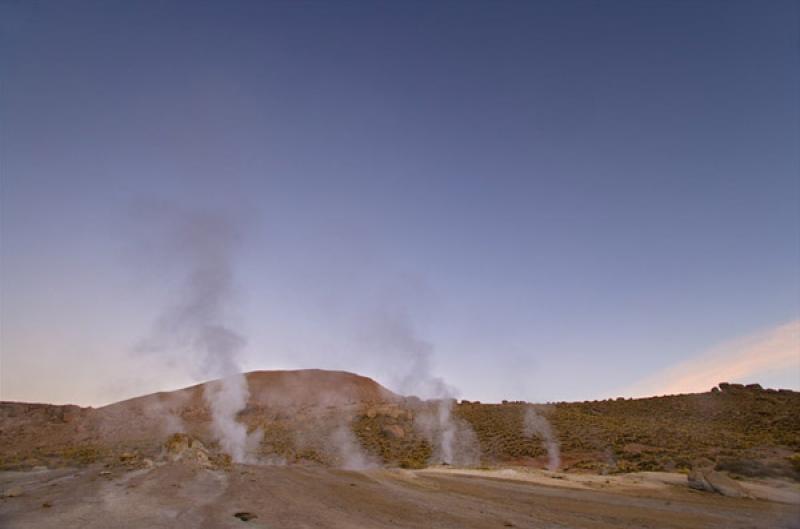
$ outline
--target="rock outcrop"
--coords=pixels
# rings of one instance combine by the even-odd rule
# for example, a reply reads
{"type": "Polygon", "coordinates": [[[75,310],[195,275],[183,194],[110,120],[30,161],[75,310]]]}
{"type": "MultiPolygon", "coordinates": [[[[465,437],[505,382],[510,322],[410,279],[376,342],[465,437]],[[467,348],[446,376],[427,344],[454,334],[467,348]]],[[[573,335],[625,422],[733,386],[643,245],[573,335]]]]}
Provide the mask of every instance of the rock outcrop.
{"type": "Polygon", "coordinates": [[[751,497],[749,493],[737,482],[724,473],[713,469],[710,465],[696,465],[690,472],[687,477],[688,485],[692,489],[716,493],[729,497],[742,498],[751,497]]]}
{"type": "Polygon", "coordinates": [[[178,461],[195,465],[205,468],[211,468],[213,465],[208,451],[200,441],[184,433],[175,433],[168,438],[165,444],[165,451],[167,459],[174,462],[178,461]]]}

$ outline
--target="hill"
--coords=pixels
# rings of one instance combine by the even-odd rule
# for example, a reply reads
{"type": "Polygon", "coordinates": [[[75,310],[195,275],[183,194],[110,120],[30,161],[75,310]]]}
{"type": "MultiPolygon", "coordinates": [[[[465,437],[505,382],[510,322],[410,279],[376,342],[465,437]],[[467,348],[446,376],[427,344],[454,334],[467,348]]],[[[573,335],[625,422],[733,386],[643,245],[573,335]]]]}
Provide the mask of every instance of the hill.
{"type": "MultiPolygon", "coordinates": [[[[800,393],[729,384],[701,394],[540,405],[518,402],[492,404],[464,401],[427,401],[396,395],[373,380],[352,373],[315,370],[262,371],[245,374],[250,397],[236,419],[247,427],[250,458],[274,464],[320,464],[350,468],[378,465],[416,468],[439,462],[469,466],[506,465],[542,467],[553,463],[554,450],[560,470],[609,474],[646,470],[689,470],[698,459],[710,459],[719,468],[744,476],[781,476],[800,480],[800,393]],[[547,428],[530,429],[530,417],[547,428]]],[[[98,408],[5,402],[0,403],[0,468],[10,469],[95,463],[135,466],[163,456],[165,441],[179,431],[198,441],[214,455],[222,452],[212,429],[212,412],[204,396],[213,382],[173,391],[147,395],[98,408]]]]}
{"type": "MultiPolygon", "coordinates": [[[[697,459],[706,458],[716,462],[720,468],[744,475],[800,476],[800,393],[787,390],[763,389],[757,385],[723,384],[707,393],[665,396],[639,399],[619,399],[600,401],[552,404],[545,407],[545,412],[560,443],[563,469],[588,470],[604,473],[639,471],[689,469],[697,459]]],[[[521,403],[491,404],[462,403],[456,412],[469,421],[477,433],[485,458],[505,461],[530,458],[542,458],[542,449],[533,451],[524,436],[519,436],[525,405],[521,403]]]]}

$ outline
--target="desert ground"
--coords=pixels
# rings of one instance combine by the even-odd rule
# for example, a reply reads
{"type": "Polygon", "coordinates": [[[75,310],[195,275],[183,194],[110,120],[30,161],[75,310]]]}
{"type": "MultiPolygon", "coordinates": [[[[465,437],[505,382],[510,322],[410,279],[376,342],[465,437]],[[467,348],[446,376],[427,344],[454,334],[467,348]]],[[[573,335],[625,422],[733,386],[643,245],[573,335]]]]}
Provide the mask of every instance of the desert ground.
{"type": "Polygon", "coordinates": [[[610,478],[580,477],[537,471],[432,468],[421,470],[389,469],[346,471],[315,465],[270,466],[234,465],[226,470],[214,470],[174,461],[144,469],[107,471],[104,466],[0,472],[0,487],[13,495],[0,500],[0,526],[8,529],[131,528],[249,528],[490,528],[513,527],[536,528],[800,528],[800,491],[796,486],[752,483],[753,488],[774,493],[778,498],[731,498],[688,489],[682,474],[642,473],[610,478]]]}

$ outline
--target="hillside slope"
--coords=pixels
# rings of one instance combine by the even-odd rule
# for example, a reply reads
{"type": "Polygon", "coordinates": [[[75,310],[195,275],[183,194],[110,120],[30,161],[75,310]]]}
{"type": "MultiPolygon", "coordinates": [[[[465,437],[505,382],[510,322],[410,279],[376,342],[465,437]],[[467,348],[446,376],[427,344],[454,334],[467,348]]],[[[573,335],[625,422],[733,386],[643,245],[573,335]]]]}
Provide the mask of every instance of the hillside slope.
{"type": "MultiPolygon", "coordinates": [[[[708,458],[721,468],[740,475],[800,478],[800,393],[724,384],[708,393],[647,398],[536,405],[520,402],[491,404],[463,401],[428,401],[398,396],[372,380],[350,373],[315,370],[250,372],[245,376],[251,393],[247,405],[237,417],[257,439],[250,449],[254,459],[275,463],[316,463],[343,467],[376,464],[415,468],[442,461],[465,465],[518,465],[542,467],[549,463],[542,432],[526,432],[525,417],[533,412],[548,421],[554,443],[560,447],[561,470],[613,473],[646,470],[688,470],[698,458],[708,458]],[[445,437],[451,441],[449,455],[444,458],[440,444],[445,437]]],[[[100,462],[132,464],[161,456],[165,440],[173,433],[184,432],[218,451],[211,428],[211,414],[203,396],[209,384],[202,384],[176,391],[153,394],[98,408],[0,402],[0,468],[25,468],[45,464],[51,466],[100,462]]]]}
{"type": "MultiPolygon", "coordinates": [[[[710,458],[723,468],[745,475],[778,475],[800,477],[800,393],[784,390],[765,390],[756,385],[746,386],[724,383],[708,393],[545,405],[544,410],[559,441],[562,457],[562,468],[606,472],[689,469],[698,458],[710,458]]],[[[524,461],[530,457],[542,459],[544,451],[541,447],[532,447],[520,433],[525,406],[521,402],[495,405],[462,403],[456,411],[475,428],[485,458],[507,461],[517,459],[524,461]]]]}

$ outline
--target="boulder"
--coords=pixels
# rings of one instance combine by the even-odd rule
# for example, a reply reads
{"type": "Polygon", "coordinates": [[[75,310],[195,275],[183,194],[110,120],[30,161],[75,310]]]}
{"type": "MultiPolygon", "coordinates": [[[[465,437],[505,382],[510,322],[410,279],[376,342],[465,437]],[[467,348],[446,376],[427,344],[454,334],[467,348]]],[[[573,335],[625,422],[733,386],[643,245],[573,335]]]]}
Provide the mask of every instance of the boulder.
{"type": "Polygon", "coordinates": [[[692,489],[710,492],[714,492],[728,497],[745,498],[751,497],[741,485],[726,474],[709,468],[693,468],[687,477],[688,485],[692,489]]]}
{"type": "Polygon", "coordinates": [[[401,426],[397,425],[384,425],[382,431],[389,437],[395,439],[401,439],[405,437],[405,430],[401,426]]]}
{"type": "Polygon", "coordinates": [[[23,489],[19,487],[13,487],[4,491],[3,496],[3,497],[7,498],[11,498],[21,496],[23,493],[23,489]]]}
{"type": "Polygon", "coordinates": [[[712,486],[708,482],[705,477],[705,471],[702,469],[693,468],[689,473],[687,477],[688,485],[691,489],[709,492],[715,492],[712,486]]]}
{"type": "Polygon", "coordinates": [[[751,497],[741,485],[726,474],[722,472],[712,470],[705,473],[705,479],[717,493],[721,494],[728,497],[751,497]]]}

